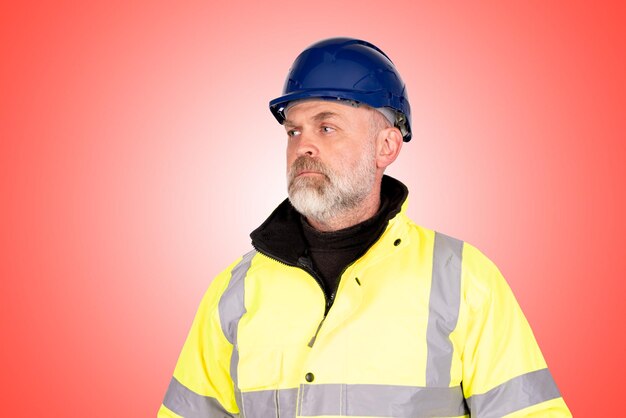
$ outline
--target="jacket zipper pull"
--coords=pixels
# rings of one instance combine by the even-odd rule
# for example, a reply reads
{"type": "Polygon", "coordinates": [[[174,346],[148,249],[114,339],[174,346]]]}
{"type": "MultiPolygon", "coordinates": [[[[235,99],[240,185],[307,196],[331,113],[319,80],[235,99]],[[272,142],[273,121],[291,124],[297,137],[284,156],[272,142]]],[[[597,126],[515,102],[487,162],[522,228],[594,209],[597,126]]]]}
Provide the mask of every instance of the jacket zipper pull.
{"type": "Polygon", "coordinates": [[[322,326],[326,318],[326,316],[325,314],[319,325],[315,333],[311,339],[308,344],[309,347],[312,348],[314,344],[322,326]]]}

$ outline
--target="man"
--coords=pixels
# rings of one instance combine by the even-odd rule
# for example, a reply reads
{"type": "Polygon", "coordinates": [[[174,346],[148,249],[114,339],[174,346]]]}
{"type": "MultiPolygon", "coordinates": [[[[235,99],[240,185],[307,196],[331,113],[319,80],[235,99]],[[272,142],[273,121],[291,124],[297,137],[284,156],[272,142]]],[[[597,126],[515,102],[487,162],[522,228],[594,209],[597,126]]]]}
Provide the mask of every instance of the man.
{"type": "Polygon", "coordinates": [[[331,417],[338,416],[381,417],[571,417],[549,372],[525,318],[497,268],[473,246],[416,225],[405,215],[407,190],[403,183],[382,174],[398,155],[403,143],[411,139],[410,109],[405,87],[392,62],[378,47],[360,40],[336,37],[310,46],[294,61],[282,96],[270,102],[271,111],[287,132],[287,175],[289,196],[251,236],[253,249],[215,278],[202,301],[159,413],[159,417],[331,417]]]}

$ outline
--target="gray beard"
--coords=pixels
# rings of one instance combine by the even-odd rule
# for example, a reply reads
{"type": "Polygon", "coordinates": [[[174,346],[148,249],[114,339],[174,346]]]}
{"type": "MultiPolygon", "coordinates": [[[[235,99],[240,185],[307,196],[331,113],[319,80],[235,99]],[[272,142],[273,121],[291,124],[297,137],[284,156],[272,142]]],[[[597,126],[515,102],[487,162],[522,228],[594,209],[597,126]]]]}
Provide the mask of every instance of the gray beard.
{"type": "Polygon", "coordinates": [[[376,175],[376,167],[372,158],[363,158],[354,168],[349,168],[343,173],[336,173],[332,172],[317,160],[310,157],[301,156],[295,161],[288,174],[288,192],[290,201],[296,210],[308,219],[312,219],[323,224],[329,224],[331,220],[340,216],[359,206],[369,194],[374,186],[376,175]],[[316,171],[324,174],[310,177],[295,177],[297,173],[303,169],[316,171]]]}

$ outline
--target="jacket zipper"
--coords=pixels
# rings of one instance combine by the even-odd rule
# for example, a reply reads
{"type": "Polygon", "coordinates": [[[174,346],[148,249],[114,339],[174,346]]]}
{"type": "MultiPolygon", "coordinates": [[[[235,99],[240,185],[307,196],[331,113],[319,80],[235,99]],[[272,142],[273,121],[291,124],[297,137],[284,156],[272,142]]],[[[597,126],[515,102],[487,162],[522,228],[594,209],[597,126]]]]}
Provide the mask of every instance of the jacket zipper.
{"type": "Polygon", "coordinates": [[[297,264],[290,263],[266,252],[260,249],[253,244],[253,247],[261,254],[279,263],[286,266],[299,268],[304,271],[308,274],[313,278],[320,288],[324,296],[325,302],[325,312],[324,317],[326,316],[334,298],[334,293],[329,296],[324,286],[323,282],[316,273],[313,269],[310,259],[302,257],[298,260],[297,264]]]}
{"type": "Polygon", "coordinates": [[[319,286],[325,300],[325,308],[323,317],[319,324],[315,333],[309,342],[307,346],[312,347],[326,318],[334,300],[336,292],[336,289],[329,296],[322,281],[314,270],[311,261],[308,257],[300,257],[296,265],[292,264],[261,250],[253,244],[253,247],[261,254],[281,264],[286,266],[299,268],[311,276],[319,286]]]}
{"type": "Polygon", "coordinates": [[[329,295],[324,283],[315,271],[313,267],[311,259],[304,256],[299,258],[297,266],[313,277],[319,286],[323,293],[325,298],[325,307],[324,318],[326,317],[334,299],[334,292],[329,295]]]}

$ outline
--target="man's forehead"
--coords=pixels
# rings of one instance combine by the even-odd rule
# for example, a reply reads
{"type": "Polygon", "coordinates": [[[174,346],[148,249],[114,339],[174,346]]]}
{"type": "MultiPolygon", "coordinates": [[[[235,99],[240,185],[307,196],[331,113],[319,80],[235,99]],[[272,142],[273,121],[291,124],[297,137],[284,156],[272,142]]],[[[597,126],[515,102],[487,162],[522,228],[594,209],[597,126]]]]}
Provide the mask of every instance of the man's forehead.
{"type": "Polygon", "coordinates": [[[287,107],[285,111],[285,125],[293,124],[295,118],[302,117],[318,120],[323,120],[331,118],[337,118],[342,119],[354,117],[358,112],[365,110],[354,102],[336,101],[332,101],[317,99],[307,99],[295,102],[287,107]]]}

